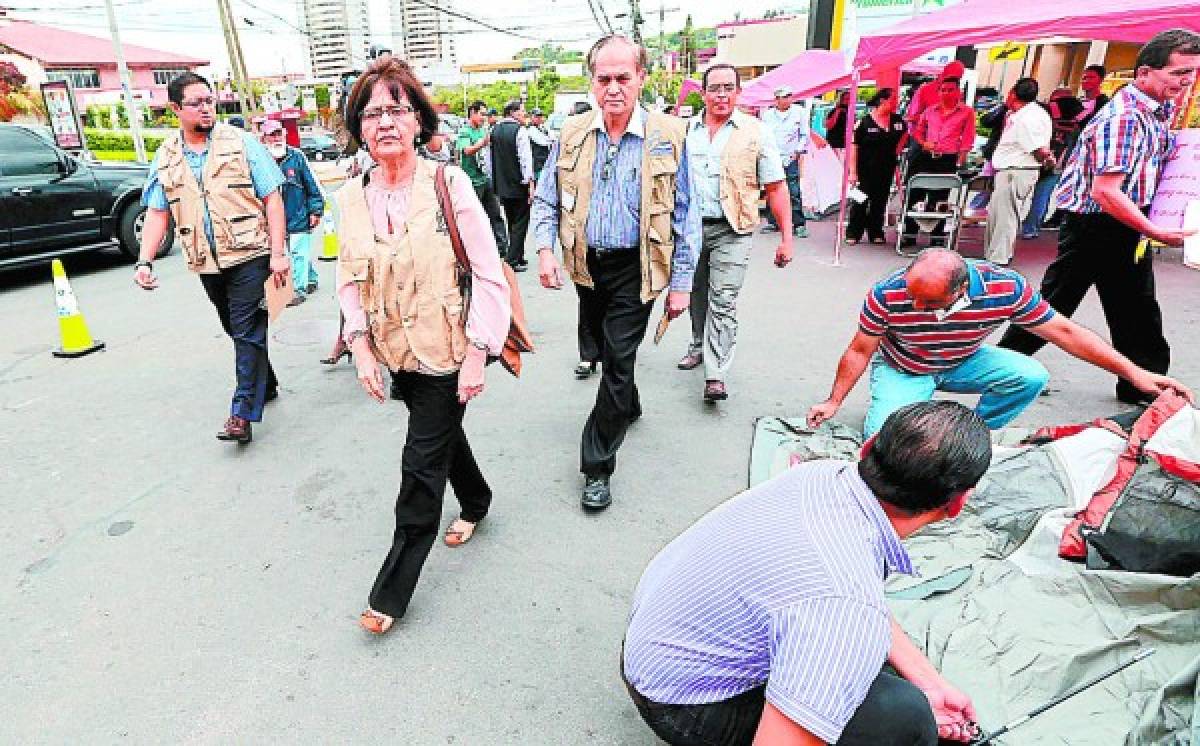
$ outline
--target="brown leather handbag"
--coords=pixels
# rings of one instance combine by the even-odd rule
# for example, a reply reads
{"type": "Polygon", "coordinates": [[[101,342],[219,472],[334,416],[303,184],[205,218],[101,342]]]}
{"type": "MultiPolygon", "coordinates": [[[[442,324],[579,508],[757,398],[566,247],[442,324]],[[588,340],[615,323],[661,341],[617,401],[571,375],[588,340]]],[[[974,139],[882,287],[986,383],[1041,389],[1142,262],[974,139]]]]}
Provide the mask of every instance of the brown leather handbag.
{"type": "MultiPolygon", "coordinates": [[[[534,346],[527,328],[522,298],[514,271],[508,263],[502,261],[503,272],[509,288],[511,308],[511,322],[502,353],[499,357],[489,355],[488,363],[498,360],[504,368],[514,376],[519,377],[522,365],[521,354],[534,352],[534,346]]],[[[464,309],[469,309],[472,277],[470,260],[465,250],[456,221],[454,208],[450,198],[443,163],[437,166],[435,178],[435,189],[458,265],[459,284],[464,298],[464,309]]]]}

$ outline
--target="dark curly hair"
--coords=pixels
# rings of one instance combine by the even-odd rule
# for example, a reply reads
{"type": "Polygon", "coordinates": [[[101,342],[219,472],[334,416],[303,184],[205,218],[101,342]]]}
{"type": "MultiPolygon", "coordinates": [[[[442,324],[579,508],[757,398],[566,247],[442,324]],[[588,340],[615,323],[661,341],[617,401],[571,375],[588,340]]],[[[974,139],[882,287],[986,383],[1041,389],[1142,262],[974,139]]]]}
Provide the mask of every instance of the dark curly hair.
{"type": "Polygon", "coordinates": [[[413,107],[420,126],[416,141],[417,146],[427,143],[438,132],[439,120],[436,111],[410,66],[402,60],[392,56],[378,59],[358,78],[347,98],[345,110],[345,123],[350,136],[357,145],[362,146],[362,112],[371,98],[376,84],[383,83],[396,101],[406,100],[413,107]]]}

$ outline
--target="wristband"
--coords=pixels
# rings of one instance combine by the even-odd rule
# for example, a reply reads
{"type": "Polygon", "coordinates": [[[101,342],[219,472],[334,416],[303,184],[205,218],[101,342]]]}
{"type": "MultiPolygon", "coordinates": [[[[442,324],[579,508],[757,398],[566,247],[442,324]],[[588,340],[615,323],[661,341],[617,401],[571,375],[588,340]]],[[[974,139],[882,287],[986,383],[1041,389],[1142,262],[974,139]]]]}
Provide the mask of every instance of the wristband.
{"type": "Polygon", "coordinates": [[[366,337],[368,333],[366,329],[357,329],[348,333],[345,337],[345,341],[347,345],[351,345],[358,337],[366,337]]]}
{"type": "Polygon", "coordinates": [[[151,261],[145,260],[140,260],[134,264],[135,272],[142,267],[146,267],[150,272],[153,272],[153,265],[151,261]]]}
{"type": "Polygon", "coordinates": [[[487,344],[481,341],[472,339],[470,342],[471,346],[482,351],[487,352],[489,348],[487,344]]]}

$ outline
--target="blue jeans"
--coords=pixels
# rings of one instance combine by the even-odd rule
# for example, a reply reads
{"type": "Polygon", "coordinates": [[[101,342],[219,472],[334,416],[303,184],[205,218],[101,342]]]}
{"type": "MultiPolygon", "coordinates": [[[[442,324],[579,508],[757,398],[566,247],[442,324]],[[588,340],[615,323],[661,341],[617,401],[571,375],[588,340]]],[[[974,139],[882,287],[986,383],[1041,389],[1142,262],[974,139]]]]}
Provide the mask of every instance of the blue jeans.
{"type": "Polygon", "coordinates": [[[1060,179],[1061,174],[1054,172],[1040,177],[1036,185],[1029,211],[1021,226],[1022,235],[1038,235],[1049,208],[1051,196],[1060,179]]]}
{"type": "Polygon", "coordinates": [[[236,386],[232,400],[230,413],[253,422],[261,421],[267,390],[279,386],[267,354],[268,313],[263,304],[265,282],[270,275],[269,258],[264,256],[250,260],[222,270],[217,274],[201,274],[200,279],[210,300],[216,309],[223,328],[234,342],[236,386]]]}
{"type": "Polygon", "coordinates": [[[886,362],[879,352],[872,358],[870,374],[871,401],[864,425],[864,432],[868,437],[878,431],[890,414],[911,403],[930,400],[936,390],[958,393],[982,393],[975,411],[991,429],[999,429],[1012,421],[1036,398],[1049,380],[1049,374],[1043,365],[1031,357],[995,346],[985,345],[960,364],[944,372],[928,375],[916,375],[899,370],[886,362]]]}
{"type": "MultiPolygon", "coordinates": [[[[803,209],[798,160],[794,160],[785,166],[784,170],[791,203],[792,221],[793,229],[806,225],[803,209]]],[[[768,223],[772,226],[778,228],[773,212],[768,209],[767,216],[768,223]]]]}
{"type": "Polygon", "coordinates": [[[312,236],[311,232],[288,234],[288,249],[291,262],[293,283],[296,295],[305,296],[307,286],[318,281],[319,277],[312,263],[311,250],[312,236]]]}

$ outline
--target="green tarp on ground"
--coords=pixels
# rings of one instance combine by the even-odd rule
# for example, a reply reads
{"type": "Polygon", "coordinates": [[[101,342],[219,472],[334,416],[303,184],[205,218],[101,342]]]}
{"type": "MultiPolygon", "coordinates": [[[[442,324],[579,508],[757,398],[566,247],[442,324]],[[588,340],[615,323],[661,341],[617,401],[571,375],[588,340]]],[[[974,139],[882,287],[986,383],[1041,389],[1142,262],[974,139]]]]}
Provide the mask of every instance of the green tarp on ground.
{"type": "MultiPolygon", "coordinates": [[[[896,618],[944,675],[972,697],[982,725],[990,731],[1151,645],[1156,654],[1042,715],[994,742],[1006,746],[1200,745],[1200,712],[1196,711],[1200,672],[1200,575],[1189,578],[1094,570],[1057,558],[1058,541],[1070,515],[1081,503],[1080,473],[1092,468],[1088,449],[1059,443],[1020,449],[997,448],[991,468],[959,519],[927,528],[905,541],[921,578],[895,577],[888,585],[896,618]]],[[[772,477],[799,460],[814,458],[856,459],[861,435],[839,423],[812,431],[799,419],[762,418],[756,424],[750,468],[751,485],[772,477]]],[[[1025,432],[1000,432],[997,442],[1016,443],[1025,432]]]]}

